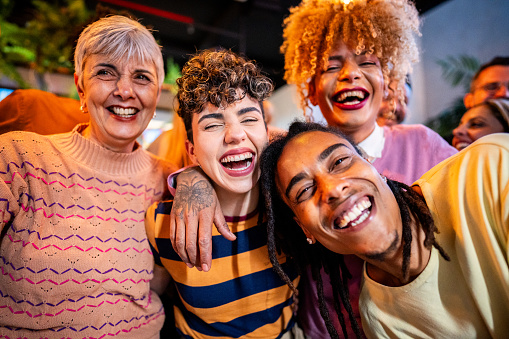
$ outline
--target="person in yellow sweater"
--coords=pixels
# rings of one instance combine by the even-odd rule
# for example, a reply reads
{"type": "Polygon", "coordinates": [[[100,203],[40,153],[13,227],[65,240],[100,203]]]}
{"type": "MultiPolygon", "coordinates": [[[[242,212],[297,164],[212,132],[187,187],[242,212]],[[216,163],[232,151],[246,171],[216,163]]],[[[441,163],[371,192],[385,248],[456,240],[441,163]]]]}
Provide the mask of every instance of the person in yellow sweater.
{"type": "MultiPolygon", "coordinates": [[[[262,154],[262,190],[266,203],[268,217],[269,251],[276,253],[277,244],[302,267],[308,265],[326,268],[335,292],[337,307],[350,308],[343,254],[353,254],[365,260],[361,293],[359,303],[364,333],[371,338],[506,338],[509,330],[507,315],[509,311],[509,241],[509,133],[492,134],[480,139],[461,152],[445,160],[428,171],[411,187],[384,177],[361,155],[356,145],[338,131],[320,125],[295,122],[290,128],[288,135],[271,143],[262,154]]],[[[331,321],[332,315],[326,320],[331,338],[338,336],[331,321]]],[[[345,332],[346,320],[342,319],[342,327],[345,332]]],[[[355,323],[354,318],[350,313],[350,321],[355,323]]]]}
{"type": "Polygon", "coordinates": [[[78,39],[75,56],[75,82],[80,98],[81,112],[77,109],[75,115],[88,115],[90,122],[77,125],[72,132],[42,136],[31,132],[11,132],[0,135],[0,228],[1,232],[0,255],[0,337],[13,338],[159,338],[165,315],[160,298],[150,290],[154,262],[144,227],[144,213],[152,202],[161,200],[167,192],[165,183],[167,175],[177,168],[147,152],[136,141],[153,117],[164,77],[163,61],[161,51],[151,32],[138,22],[122,16],[111,16],[99,20],[86,27],[78,39]]]}

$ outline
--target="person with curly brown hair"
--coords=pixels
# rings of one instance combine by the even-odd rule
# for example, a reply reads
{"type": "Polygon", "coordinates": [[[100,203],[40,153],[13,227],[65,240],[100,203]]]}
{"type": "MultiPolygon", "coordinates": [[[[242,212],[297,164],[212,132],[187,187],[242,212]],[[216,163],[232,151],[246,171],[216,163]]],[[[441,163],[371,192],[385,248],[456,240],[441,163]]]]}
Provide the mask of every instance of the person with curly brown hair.
{"type": "MultiPolygon", "coordinates": [[[[261,103],[271,94],[273,87],[272,83],[253,62],[226,50],[208,50],[197,54],[186,63],[178,80],[178,115],[183,119],[187,132],[186,149],[192,161],[200,166],[212,183],[212,188],[205,179],[196,176],[186,187],[179,186],[178,194],[185,196],[193,194],[200,204],[197,209],[209,204],[215,191],[229,227],[236,239],[231,242],[225,239],[217,232],[212,234],[212,265],[209,271],[189,268],[172,247],[170,243],[174,230],[170,222],[170,212],[179,203],[172,200],[151,205],[146,216],[146,229],[155,259],[158,273],[151,287],[161,292],[171,279],[174,283],[178,294],[174,309],[176,330],[185,338],[241,337],[246,338],[298,338],[293,313],[293,292],[274,271],[268,256],[265,217],[259,203],[259,158],[263,148],[268,144],[268,135],[261,103]]],[[[295,285],[299,278],[294,270],[285,270],[295,285]]],[[[282,254],[277,258],[283,267],[289,266],[282,254]]]]}

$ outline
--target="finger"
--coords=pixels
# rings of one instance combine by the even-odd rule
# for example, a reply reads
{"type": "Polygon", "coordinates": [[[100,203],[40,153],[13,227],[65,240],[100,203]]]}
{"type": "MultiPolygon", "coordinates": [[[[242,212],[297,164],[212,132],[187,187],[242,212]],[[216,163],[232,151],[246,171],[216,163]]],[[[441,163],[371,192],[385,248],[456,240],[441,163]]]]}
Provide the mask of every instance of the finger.
{"type": "Polygon", "coordinates": [[[197,256],[197,249],[198,221],[198,217],[192,214],[186,216],[185,221],[185,225],[182,226],[185,228],[185,247],[188,258],[190,263],[194,266],[196,266],[197,256]]]}
{"type": "Polygon", "coordinates": [[[212,229],[210,217],[207,215],[200,214],[200,218],[199,220],[200,226],[198,231],[199,233],[198,243],[199,251],[199,257],[202,269],[206,272],[210,269],[212,261],[212,229]]]}
{"type": "Polygon", "coordinates": [[[214,214],[214,224],[221,235],[228,240],[232,241],[236,240],[236,236],[232,233],[227,224],[223,213],[219,203],[216,206],[214,214]]]}
{"type": "Polygon", "coordinates": [[[175,244],[176,236],[176,218],[173,207],[170,214],[169,233],[169,237],[173,248],[176,253],[177,251],[177,249],[175,244]]]}
{"type": "Polygon", "coordinates": [[[175,227],[175,241],[174,246],[175,252],[179,255],[182,260],[188,267],[192,268],[193,266],[187,254],[186,249],[186,236],[185,221],[181,217],[177,217],[175,227]]]}

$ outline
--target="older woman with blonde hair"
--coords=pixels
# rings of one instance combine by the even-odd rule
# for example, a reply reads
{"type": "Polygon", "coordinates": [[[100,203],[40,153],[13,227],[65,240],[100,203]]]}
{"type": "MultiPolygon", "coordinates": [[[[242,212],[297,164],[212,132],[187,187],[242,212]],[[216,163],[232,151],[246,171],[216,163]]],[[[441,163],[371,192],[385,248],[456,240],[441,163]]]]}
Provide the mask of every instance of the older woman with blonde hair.
{"type": "Polygon", "coordinates": [[[0,334],[5,337],[98,338],[113,336],[117,338],[158,338],[164,319],[164,309],[158,296],[150,290],[154,262],[144,227],[144,211],[153,202],[162,199],[166,192],[165,178],[175,167],[147,152],[136,141],[154,115],[164,76],[162,54],[152,34],[138,22],[122,16],[111,16],[96,21],[84,29],[77,43],[75,58],[75,81],[80,99],[82,114],[88,114],[91,122],[75,126],[73,132],[44,136],[28,132],[11,132],[0,136],[0,199],[1,259],[0,292],[3,296],[0,309],[0,334]]]}

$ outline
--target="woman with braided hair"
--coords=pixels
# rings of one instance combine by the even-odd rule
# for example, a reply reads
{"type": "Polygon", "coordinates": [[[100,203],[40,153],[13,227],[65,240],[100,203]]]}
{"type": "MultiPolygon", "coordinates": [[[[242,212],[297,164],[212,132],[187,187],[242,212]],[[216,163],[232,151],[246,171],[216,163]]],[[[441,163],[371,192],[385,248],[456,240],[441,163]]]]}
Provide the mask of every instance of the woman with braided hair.
{"type": "MultiPolygon", "coordinates": [[[[466,150],[444,161],[427,172],[411,187],[380,175],[372,165],[361,156],[357,147],[338,131],[318,124],[295,122],[290,127],[288,135],[275,140],[263,152],[261,162],[261,180],[268,221],[268,247],[272,259],[280,248],[295,260],[301,270],[310,265],[314,276],[318,281],[320,309],[331,338],[339,337],[324,301],[320,271],[322,267],[330,278],[334,293],[334,305],[343,333],[347,335],[347,321],[343,317],[340,308],[346,309],[356,336],[361,336],[350,305],[347,284],[349,273],[343,262],[342,254],[353,254],[365,260],[363,271],[363,285],[359,302],[364,332],[370,338],[390,337],[471,338],[504,337],[509,329],[506,319],[509,309],[509,269],[508,265],[509,199],[509,134],[493,134],[479,140],[466,150]]],[[[295,288],[279,267],[276,260],[271,259],[276,269],[289,286],[295,288]]]]}

